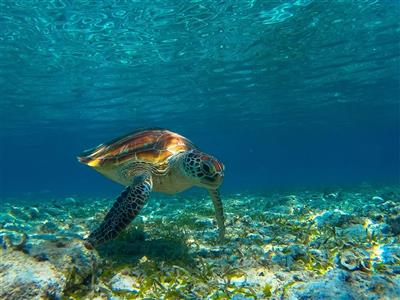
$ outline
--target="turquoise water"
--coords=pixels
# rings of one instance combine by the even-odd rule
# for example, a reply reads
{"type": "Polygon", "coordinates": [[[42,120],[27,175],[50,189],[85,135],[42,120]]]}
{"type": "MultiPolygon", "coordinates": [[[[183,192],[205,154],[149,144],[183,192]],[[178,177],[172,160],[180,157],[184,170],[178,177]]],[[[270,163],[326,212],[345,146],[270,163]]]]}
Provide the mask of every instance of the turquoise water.
{"type": "Polygon", "coordinates": [[[225,187],[229,189],[352,184],[399,182],[399,5],[396,1],[87,1],[1,1],[0,91],[1,97],[1,193],[49,191],[58,194],[67,195],[74,191],[89,194],[96,192],[113,194],[119,190],[75,162],[75,156],[83,150],[138,128],[156,126],[170,129],[184,135],[202,148],[223,160],[227,167],[225,187]]]}
{"type": "Polygon", "coordinates": [[[400,295],[399,265],[400,103],[400,5],[398,1],[236,0],[146,1],[0,0],[0,240],[3,247],[0,276],[8,290],[0,296],[6,299],[32,299],[39,295],[50,298],[125,299],[130,297],[153,299],[363,299],[379,299],[379,289],[388,300],[400,295]],[[137,129],[148,127],[167,128],[188,138],[202,150],[218,158],[226,167],[221,192],[226,214],[227,244],[217,243],[213,208],[207,193],[198,188],[169,197],[153,193],[148,204],[124,234],[102,248],[88,251],[81,240],[98,225],[123,188],[78,162],[76,158],[82,151],[137,129]],[[35,289],[26,273],[42,274],[41,270],[55,280],[37,278],[43,284],[35,289]],[[5,272],[12,264],[19,270],[22,277],[13,277],[13,271],[5,272]],[[14,286],[26,286],[27,294],[19,295],[14,286]],[[313,294],[323,284],[330,288],[313,294]]]}

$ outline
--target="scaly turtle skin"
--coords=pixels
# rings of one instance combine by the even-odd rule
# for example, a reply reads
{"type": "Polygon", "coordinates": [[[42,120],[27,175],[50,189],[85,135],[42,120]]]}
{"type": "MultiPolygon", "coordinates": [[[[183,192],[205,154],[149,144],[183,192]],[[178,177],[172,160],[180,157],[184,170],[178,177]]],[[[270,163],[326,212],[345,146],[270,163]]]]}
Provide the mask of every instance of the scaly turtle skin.
{"type": "Polygon", "coordinates": [[[94,148],[86,151],[78,157],[79,161],[93,168],[105,176],[125,186],[125,191],[119,196],[99,227],[90,234],[86,241],[87,246],[91,248],[116,237],[137,215],[153,191],[171,194],[183,191],[193,186],[199,186],[207,189],[210,195],[214,205],[220,238],[223,239],[225,231],[223,209],[218,189],[224,178],[224,165],[211,156],[202,152],[191,142],[183,136],[165,129],[147,129],[137,131],[94,148]]]}

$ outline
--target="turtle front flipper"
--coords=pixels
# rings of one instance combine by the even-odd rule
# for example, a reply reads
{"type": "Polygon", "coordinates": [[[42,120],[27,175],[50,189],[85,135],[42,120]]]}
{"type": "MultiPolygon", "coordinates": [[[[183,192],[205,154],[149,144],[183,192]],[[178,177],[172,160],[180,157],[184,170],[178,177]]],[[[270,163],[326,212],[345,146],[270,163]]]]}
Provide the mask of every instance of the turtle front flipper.
{"type": "Polygon", "coordinates": [[[215,214],[217,222],[219,229],[219,236],[220,240],[224,240],[225,234],[225,226],[224,222],[225,220],[223,210],[223,206],[222,201],[220,197],[219,192],[217,189],[210,189],[208,190],[213,202],[215,210],[215,214]]]}
{"type": "Polygon", "coordinates": [[[114,238],[124,229],[129,225],[139,212],[149,197],[152,187],[152,178],[150,172],[144,171],[134,177],[131,185],[127,187],[117,199],[110,210],[105,217],[103,221],[97,229],[90,233],[89,237],[85,240],[88,248],[92,248],[102,243],[114,238]]]}

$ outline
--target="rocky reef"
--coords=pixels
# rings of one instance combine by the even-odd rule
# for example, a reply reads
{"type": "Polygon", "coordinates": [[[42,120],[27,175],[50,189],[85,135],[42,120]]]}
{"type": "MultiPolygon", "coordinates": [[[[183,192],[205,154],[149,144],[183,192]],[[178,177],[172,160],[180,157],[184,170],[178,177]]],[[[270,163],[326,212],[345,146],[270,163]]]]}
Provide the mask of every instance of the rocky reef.
{"type": "Polygon", "coordinates": [[[0,201],[0,299],[271,299],[400,299],[400,188],[362,186],[357,188],[249,194],[223,194],[226,217],[227,232],[226,241],[220,243],[211,202],[206,195],[180,195],[169,197],[154,195],[141,213],[124,233],[115,240],[92,250],[86,249],[81,240],[102,220],[113,199],[87,198],[27,199],[7,198],[0,201]]]}

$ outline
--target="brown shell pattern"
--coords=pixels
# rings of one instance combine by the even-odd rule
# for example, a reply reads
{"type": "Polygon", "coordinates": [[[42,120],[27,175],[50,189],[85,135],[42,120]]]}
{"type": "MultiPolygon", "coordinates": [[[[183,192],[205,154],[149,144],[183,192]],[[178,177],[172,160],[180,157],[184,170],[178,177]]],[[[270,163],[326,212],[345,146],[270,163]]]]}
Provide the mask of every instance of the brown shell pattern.
{"type": "Polygon", "coordinates": [[[147,129],[134,132],[106,143],[102,144],[95,148],[85,151],[81,156],[77,156],[79,161],[93,167],[99,168],[106,167],[116,167],[127,162],[143,162],[152,164],[155,168],[163,168],[167,167],[168,159],[175,154],[184,151],[197,148],[194,144],[184,137],[176,133],[163,129],[147,129]]]}

